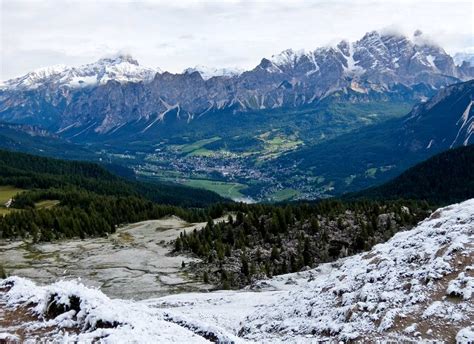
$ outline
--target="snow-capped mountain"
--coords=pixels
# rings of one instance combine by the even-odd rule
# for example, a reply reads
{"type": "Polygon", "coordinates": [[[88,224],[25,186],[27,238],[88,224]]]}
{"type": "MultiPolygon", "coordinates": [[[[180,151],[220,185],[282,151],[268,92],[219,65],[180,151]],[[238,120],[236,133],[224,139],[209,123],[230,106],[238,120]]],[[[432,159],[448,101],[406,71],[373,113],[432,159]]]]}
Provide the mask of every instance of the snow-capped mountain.
{"type": "Polygon", "coordinates": [[[225,111],[235,113],[278,108],[290,109],[305,106],[313,106],[329,95],[339,92],[350,101],[359,98],[367,101],[374,97],[388,100],[392,98],[418,100],[431,96],[438,88],[474,77],[474,68],[456,66],[452,58],[442,48],[422,40],[419,32],[413,39],[393,34],[382,34],[374,30],[355,42],[342,41],[334,46],[324,47],[308,52],[287,50],[270,58],[265,58],[252,70],[235,73],[228,70],[217,70],[200,68],[190,69],[181,74],[158,73],[153,77],[155,70],[143,69],[132,58],[105,59],[79,70],[56,68],[49,72],[39,73],[25,78],[24,85],[36,85],[34,89],[16,86],[23,84],[22,78],[5,82],[7,87],[0,91],[0,120],[40,125],[68,136],[106,134],[137,121],[143,126],[134,130],[146,132],[170,117],[190,121],[211,112],[225,111]],[[76,87],[83,84],[93,87],[76,87]],[[117,79],[118,83],[106,82],[117,79]],[[74,87],[60,87],[65,84],[74,87]]]}
{"type": "Polygon", "coordinates": [[[93,63],[84,65],[77,67],[68,67],[64,65],[60,65],[42,68],[33,71],[23,76],[5,81],[3,87],[16,90],[29,90],[44,87],[62,87],[64,86],[72,88],[102,85],[106,84],[110,79],[121,83],[132,82],[150,82],[156,74],[162,70],[140,66],[137,60],[128,55],[118,55],[118,56],[107,58],[103,58],[93,63]]]}
{"type": "Polygon", "coordinates": [[[272,73],[292,73],[303,79],[318,73],[325,74],[333,67],[332,71],[341,77],[348,76],[353,78],[357,81],[370,82],[386,85],[397,83],[413,84],[414,82],[423,80],[423,74],[443,74],[449,76],[456,77],[457,73],[453,60],[442,48],[435,45],[429,45],[424,42],[419,43],[415,36],[412,41],[406,37],[394,34],[382,34],[376,31],[368,33],[358,41],[351,43],[343,40],[335,46],[323,47],[310,52],[286,50],[279,54],[263,60],[260,67],[272,73]]]}
{"type": "Polygon", "coordinates": [[[243,69],[235,68],[215,68],[201,65],[197,65],[197,66],[185,69],[182,74],[191,74],[197,71],[205,81],[213,77],[230,77],[237,76],[243,73],[244,71],[243,69]]]}
{"type": "Polygon", "coordinates": [[[377,245],[370,251],[322,265],[312,270],[279,276],[269,280],[258,282],[244,290],[207,293],[180,294],[138,302],[110,299],[98,290],[88,288],[74,281],[61,281],[51,285],[39,286],[23,278],[11,277],[0,282],[0,302],[6,319],[1,338],[13,341],[18,333],[34,338],[39,335],[55,341],[72,341],[87,342],[105,338],[110,344],[131,338],[138,342],[235,343],[310,343],[331,341],[392,342],[422,342],[471,343],[474,339],[473,271],[474,243],[474,199],[461,203],[439,209],[412,230],[398,233],[386,243],[377,245]]]}

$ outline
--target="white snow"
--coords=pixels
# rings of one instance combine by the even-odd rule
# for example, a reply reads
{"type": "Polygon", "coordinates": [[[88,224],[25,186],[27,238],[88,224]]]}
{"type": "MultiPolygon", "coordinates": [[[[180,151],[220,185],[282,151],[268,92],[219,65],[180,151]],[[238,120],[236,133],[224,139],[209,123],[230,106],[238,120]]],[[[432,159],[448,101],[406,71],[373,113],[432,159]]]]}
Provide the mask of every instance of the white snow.
{"type": "Polygon", "coordinates": [[[190,74],[197,71],[205,81],[213,77],[220,76],[231,77],[238,76],[244,72],[244,70],[239,68],[234,67],[224,68],[217,68],[200,65],[190,68],[185,69],[182,73],[190,74]]]}
{"type": "Polygon", "coordinates": [[[467,144],[471,135],[474,130],[474,116],[470,116],[470,114],[471,108],[474,102],[474,101],[471,100],[470,102],[463,113],[459,119],[456,123],[456,125],[461,125],[454,140],[450,146],[450,148],[453,148],[461,134],[462,134],[463,129],[466,128],[465,138],[464,143],[464,145],[468,145],[467,144]]]}
{"type": "Polygon", "coordinates": [[[68,281],[62,281],[46,286],[38,286],[28,280],[17,277],[5,279],[0,286],[4,286],[12,283],[13,285],[6,295],[7,299],[6,305],[11,307],[17,304],[26,304],[31,303],[36,305],[32,310],[40,319],[28,325],[27,330],[52,326],[57,327],[57,332],[51,335],[52,339],[59,341],[61,337],[66,342],[89,342],[103,337],[102,342],[109,343],[130,342],[139,343],[154,342],[157,338],[166,343],[177,343],[185,341],[187,343],[207,343],[205,339],[180,326],[164,320],[163,312],[148,307],[144,304],[136,302],[110,299],[98,290],[87,288],[78,282],[68,281]],[[80,311],[71,310],[52,319],[46,319],[47,310],[53,297],[57,304],[70,306],[71,296],[79,297],[80,301],[80,311]],[[76,334],[69,333],[66,337],[60,329],[75,327],[82,329],[82,333],[76,334]],[[102,323],[117,324],[114,328],[104,328],[96,327],[100,320],[102,323]]]}
{"type": "Polygon", "coordinates": [[[354,57],[354,53],[355,49],[354,44],[350,43],[349,44],[349,54],[346,58],[347,67],[344,66],[344,72],[347,74],[355,74],[359,75],[365,72],[365,69],[362,67],[357,65],[357,61],[355,61],[354,57]]]}
{"type": "Polygon", "coordinates": [[[472,344],[474,340],[474,326],[469,326],[471,327],[467,327],[458,332],[457,336],[456,337],[456,343],[459,344],[472,344]]]}
{"type": "Polygon", "coordinates": [[[35,89],[44,85],[53,85],[56,87],[65,87],[74,88],[106,84],[109,80],[114,80],[122,83],[143,81],[148,82],[152,80],[157,73],[162,71],[158,68],[141,67],[131,56],[125,55],[119,55],[111,58],[103,58],[95,62],[77,67],[71,67],[60,65],[38,69],[20,77],[8,80],[3,82],[3,87],[13,89],[35,89]]]}
{"type": "Polygon", "coordinates": [[[301,50],[295,51],[291,49],[287,49],[278,54],[274,55],[270,58],[270,61],[274,64],[278,66],[289,66],[294,67],[296,63],[297,63],[299,59],[308,54],[305,50],[301,50]]]}
{"type": "Polygon", "coordinates": [[[428,60],[429,65],[435,69],[437,69],[437,68],[434,62],[436,58],[436,57],[430,54],[426,56],[427,62],[428,60]]]}
{"type": "MultiPolygon", "coordinates": [[[[466,272],[461,272],[458,277],[450,282],[446,291],[447,294],[451,296],[459,296],[466,300],[470,300],[474,291],[474,277],[469,277],[471,276],[466,275],[466,272]]],[[[474,266],[469,267],[469,271],[474,270],[474,266]]]]}
{"type": "MultiPolygon", "coordinates": [[[[73,310],[43,323],[59,327],[78,325],[84,329],[80,335],[70,334],[68,338],[89,340],[100,334],[108,334],[107,341],[112,342],[133,338],[163,343],[175,341],[187,342],[203,340],[192,333],[212,333],[222,341],[270,343],[288,342],[311,343],[329,339],[342,341],[357,340],[396,340],[443,339],[447,332],[452,332],[448,340],[464,343],[474,340],[472,324],[474,309],[472,302],[474,241],[474,199],[440,209],[412,230],[398,233],[386,243],[375,246],[371,251],[322,265],[314,269],[298,273],[278,276],[266,281],[260,281],[242,291],[223,291],[208,293],[179,294],[137,302],[110,299],[97,290],[89,289],[75,282],[62,282],[40,287],[27,280],[15,277],[3,281],[2,285],[15,281],[11,290],[0,295],[0,301],[11,307],[31,301],[36,305],[34,309],[37,314],[43,314],[52,293],[66,305],[70,295],[78,295],[81,300],[81,309],[74,317],[73,310]],[[95,329],[93,323],[98,320],[120,323],[117,328],[95,329]]],[[[31,326],[45,326],[40,320],[31,326]]]]}

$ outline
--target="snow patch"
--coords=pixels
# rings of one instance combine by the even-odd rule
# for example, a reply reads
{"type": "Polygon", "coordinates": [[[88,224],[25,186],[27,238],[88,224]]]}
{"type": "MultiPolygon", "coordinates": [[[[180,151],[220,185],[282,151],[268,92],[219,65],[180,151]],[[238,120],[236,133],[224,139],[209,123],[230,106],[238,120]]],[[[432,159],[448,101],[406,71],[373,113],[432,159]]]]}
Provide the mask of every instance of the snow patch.
{"type": "Polygon", "coordinates": [[[244,70],[239,68],[234,67],[230,68],[217,68],[200,65],[190,68],[185,69],[183,72],[185,74],[190,74],[194,72],[198,72],[204,80],[207,80],[218,76],[231,77],[238,76],[244,72],[244,70]]]}
{"type": "Polygon", "coordinates": [[[150,82],[158,72],[162,71],[158,68],[141,67],[130,55],[117,55],[119,56],[108,58],[102,58],[95,62],[77,67],[70,67],[63,65],[41,68],[33,71],[23,76],[5,81],[4,88],[19,89],[35,89],[44,86],[64,87],[75,88],[103,85],[112,80],[122,83],[133,82],[150,82]]]}

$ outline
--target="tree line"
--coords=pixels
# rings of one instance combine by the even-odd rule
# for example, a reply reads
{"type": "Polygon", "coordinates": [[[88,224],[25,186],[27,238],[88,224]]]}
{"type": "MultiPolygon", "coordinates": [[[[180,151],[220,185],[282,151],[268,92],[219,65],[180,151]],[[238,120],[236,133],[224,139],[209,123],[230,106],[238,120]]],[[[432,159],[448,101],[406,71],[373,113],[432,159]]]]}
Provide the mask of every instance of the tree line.
{"type": "Polygon", "coordinates": [[[212,206],[205,209],[194,208],[188,209],[176,206],[157,204],[142,198],[131,196],[109,196],[99,195],[89,191],[71,188],[62,189],[53,188],[44,190],[34,190],[21,193],[15,199],[14,206],[20,211],[13,211],[9,214],[0,218],[0,238],[31,238],[34,242],[76,237],[81,238],[106,235],[114,232],[118,225],[152,219],[158,219],[171,214],[190,222],[197,222],[204,221],[211,216],[220,216],[223,212],[223,207],[219,205],[212,206]],[[34,206],[37,201],[48,200],[59,200],[59,205],[47,209],[39,209],[34,206]]]}

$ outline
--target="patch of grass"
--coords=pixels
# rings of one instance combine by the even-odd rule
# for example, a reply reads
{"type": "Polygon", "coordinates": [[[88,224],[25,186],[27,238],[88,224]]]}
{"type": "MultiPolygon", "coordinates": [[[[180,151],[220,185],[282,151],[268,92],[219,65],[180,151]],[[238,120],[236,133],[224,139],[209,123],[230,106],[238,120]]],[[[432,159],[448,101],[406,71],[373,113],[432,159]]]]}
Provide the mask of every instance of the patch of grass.
{"type": "Polygon", "coordinates": [[[134,238],[130,233],[126,232],[120,232],[118,235],[118,236],[122,241],[126,243],[130,243],[134,241],[134,238]]]}
{"type": "Polygon", "coordinates": [[[0,205],[4,205],[8,200],[12,198],[17,194],[26,190],[18,188],[17,188],[13,186],[0,186],[0,205]]]}
{"type": "Polygon", "coordinates": [[[200,148],[198,149],[197,149],[188,154],[188,156],[203,156],[210,157],[216,154],[212,151],[205,148],[200,148]]]}
{"type": "Polygon", "coordinates": [[[224,197],[233,199],[246,198],[240,191],[244,190],[247,186],[243,184],[233,182],[225,182],[217,181],[202,179],[190,179],[184,182],[185,185],[197,188],[201,188],[213,191],[224,197]]]}
{"type": "Polygon", "coordinates": [[[264,143],[263,150],[261,156],[257,159],[264,160],[268,160],[276,158],[284,153],[295,149],[302,145],[303,145],[303,141],[299,139],[297,133],[291,134],[293,135],[286,136],[275,131],[271,132],[266,132],[256,137],[264,143]]]}
{"type": "Polygon", "coordinates": [[[190,154],[200,149],[206,145],[212,143],[216,141],[221,140],[221,138],[217,136],[207,139],[203,139],[190,144],[181,145],[177,147],[180,152],[186,154],[190,154]]]}
{"type": "Polygon", "coordinates": [[[356,177],[356,175],[351,175],[347,177],[346,176],[345,181],[346,185],[350,185],[356,177]]]}
{"type": "Polygon", "coordinates": [[[370,168],[365,171],[365,176],[368,178],[375,178],[375,176],[377,172],[378,169],[376,168],[370,168]]]}
{"type": "Polygon", "coordinates": [[[11,186],[0,186],[0,216],[4,216],[14,211],[13,209],[4,207],[5,203],[19,193],[20,193],[26,190],[18,188],[11,186]]]}
{"type": "Polygon", "coordinates": [[[38,209],[48,209],[53,207],[59,204],[61,202],[58,200],[44,200],[36,203],[35,202],[35,207],[38,209]]]}
{"type": "Polygon", "coordinates": [[[4,216],[12,212],[12,209],[7,208],[3,207],[0,207],[0,216],[4,216]]]}
{"type": "Polygon", "coordinates": [[[277,202],[285,201],[290,200],[294,198],[300,194],[299,191],[290,188],[286,188],[286,189],[279,190],[272,194],[270,197],[271,200],[277,202]]]}

